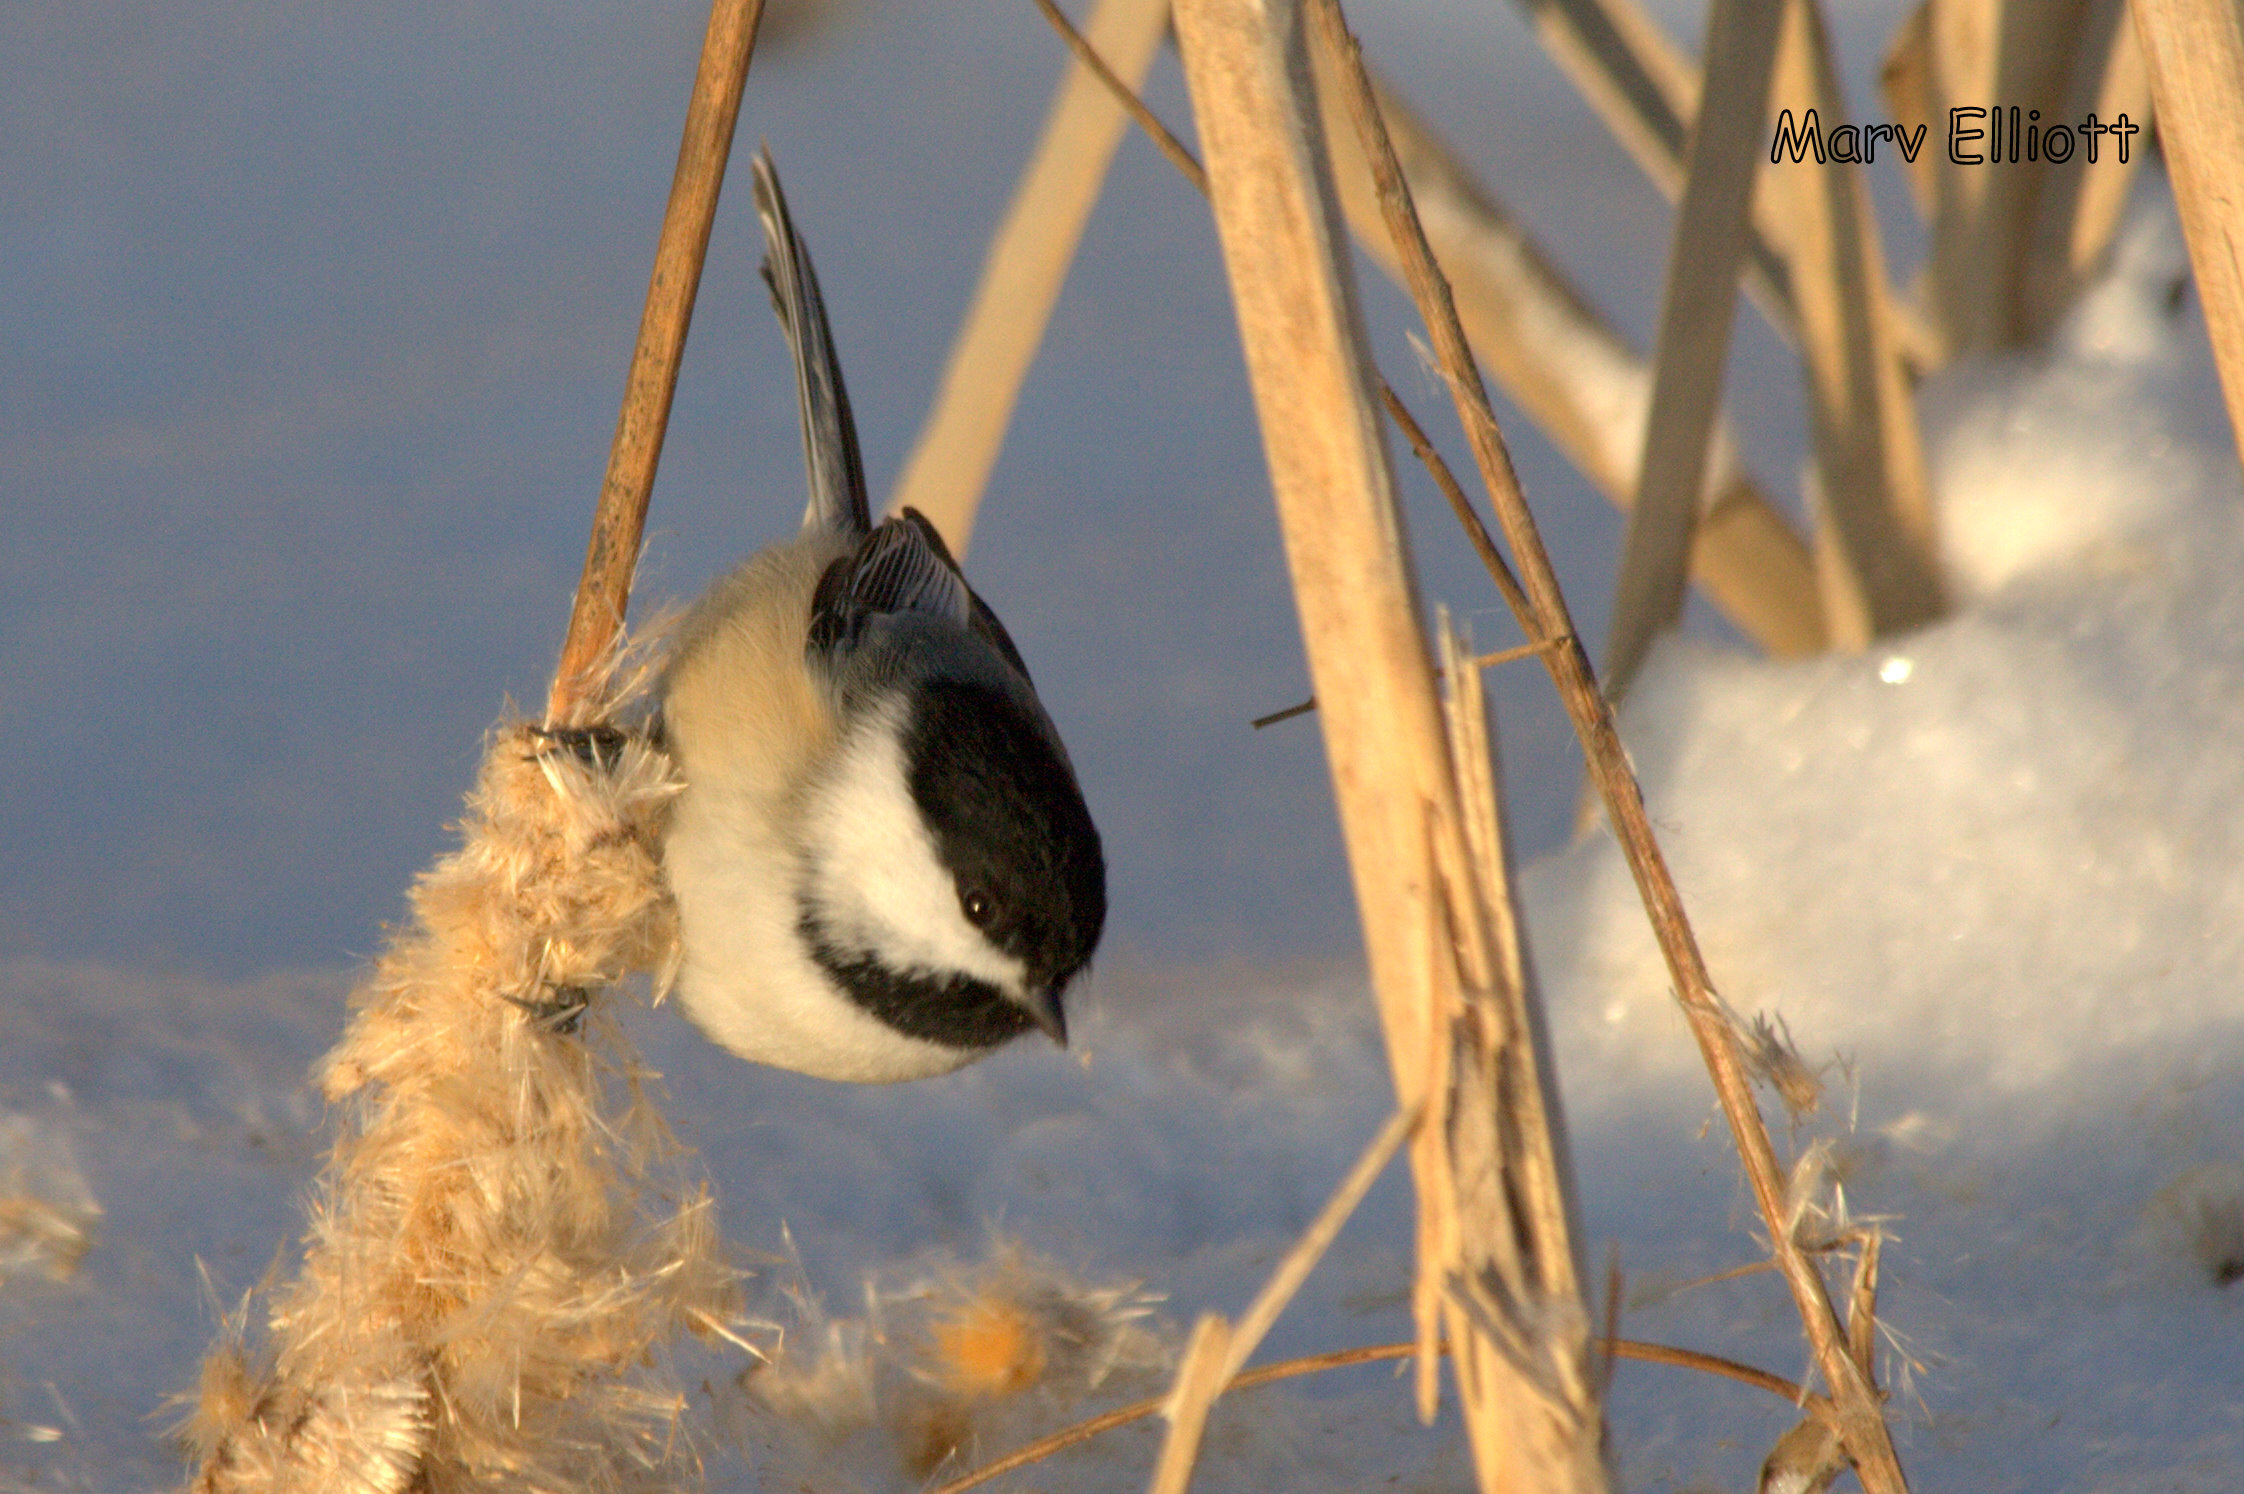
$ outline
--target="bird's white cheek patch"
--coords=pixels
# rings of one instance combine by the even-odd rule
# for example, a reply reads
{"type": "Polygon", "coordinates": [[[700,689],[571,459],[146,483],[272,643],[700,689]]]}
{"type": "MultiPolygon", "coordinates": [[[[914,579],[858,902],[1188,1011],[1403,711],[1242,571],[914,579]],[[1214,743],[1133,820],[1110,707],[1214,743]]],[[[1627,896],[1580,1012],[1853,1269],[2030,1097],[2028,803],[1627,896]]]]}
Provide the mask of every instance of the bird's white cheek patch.
{"type": "Polygon", "coordinates": [[[866,953],[898,972],[959,973],[985,980],[1016,996],[1025,988],[1024,963],[998,949],[963,917],[953,876],[942,864],[934,841],[910,793],[898,732],[869,723],[846,745],[835,773],[816,788],[809,818],[808,855],[811,895],[828,933],[852,951],[866,953]]]}

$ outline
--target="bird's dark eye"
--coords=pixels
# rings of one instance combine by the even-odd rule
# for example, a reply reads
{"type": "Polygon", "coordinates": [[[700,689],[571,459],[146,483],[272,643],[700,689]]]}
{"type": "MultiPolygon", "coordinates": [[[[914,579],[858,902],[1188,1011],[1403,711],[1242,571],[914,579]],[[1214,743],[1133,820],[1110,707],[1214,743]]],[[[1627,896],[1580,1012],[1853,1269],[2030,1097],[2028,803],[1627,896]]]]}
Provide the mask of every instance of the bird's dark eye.
{"type": "Polygon", "coordinates": [[[961,892],[961,908],[967,920],[977,928],[986,928],[997,914],[995,900],[986,892],[978,888],[969,888],[961,892]]]}

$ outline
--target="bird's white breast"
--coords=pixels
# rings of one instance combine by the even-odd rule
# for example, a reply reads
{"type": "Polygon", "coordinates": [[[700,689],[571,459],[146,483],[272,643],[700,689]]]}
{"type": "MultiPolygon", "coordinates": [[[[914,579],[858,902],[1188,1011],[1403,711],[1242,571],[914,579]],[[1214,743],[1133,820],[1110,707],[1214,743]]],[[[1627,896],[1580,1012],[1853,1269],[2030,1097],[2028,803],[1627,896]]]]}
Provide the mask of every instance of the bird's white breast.
{"type": "Polygon", "coordinates": [[[806,870],[806,817],[822,766],[832,761],[840,729],[832,703],[804,665],[809,598],[824,567],[847,546],[826,536],[808,536],[760,554],[715,589],[681,626],[680,645],[662,684],[665,731],[685,783],[665,840],[665,866],[679,912],[682,953],[678,992],[687,1013],[714,1041],[746,1059],[835,1079],[877,1083],[946,1072],[974,1055],[900,1034],[856,1006],[812,960],[797,930],[799,888],[806,870]]]}

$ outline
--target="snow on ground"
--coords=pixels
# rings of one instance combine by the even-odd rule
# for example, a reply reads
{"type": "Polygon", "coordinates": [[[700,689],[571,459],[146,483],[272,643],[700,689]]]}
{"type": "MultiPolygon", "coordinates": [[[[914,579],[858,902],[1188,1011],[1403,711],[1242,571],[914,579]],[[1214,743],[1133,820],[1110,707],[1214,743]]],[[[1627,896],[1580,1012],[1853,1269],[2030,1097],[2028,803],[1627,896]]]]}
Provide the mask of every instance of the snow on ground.
{"type": "MultiPolygon", "coordinates": [[[[1790,1141],[1829,1136],[1844,1207],[1889,1222],[1883,1313],[1903,1456],[1919,1489],[2232,1490],[2244,1482],[2244,1056],[2244,824],[2234,746],[2244,734],[2244,511],[2170,217],[2154,211],[2129,239],[2121,273],[2085,306],[2054,355],[1960,372],[1927,399],[1960,614],[1865,657],[1776,665],[1679,642],[1654,657],[1624,724],[1720,986],[1741,1013],[1777,1013],[1827,1080],[1827,1107],[1790,1141]]],[[[777,1368],[737,1386],[741,1358],[686,1357],[720,1486],[910,1489],[949,1438],[987,1456],[1093,1408],[1149,1393],[1194,1312],[1240,1306],[1385,1114],[1384,1061],[1350,969],[1103,968],[1087,994],[1077,1056],[1026,1046],[944,1081],[858,1090],[740,1066],[662,1010],[631,1024],[672,1088],[671,1115],[711,1169],[735,1243],[758,1259],[757,1310],[788,1338],[777,1368]],[[1018,1310],[971,1373],[927,1367],[971,1334],[966,1304],[995,1300],[1018,1310]]],[[[322,1134],[302,1075],[335,1030],[341,977],[282,975],[236,985],[18,960],[0,979],[0,1489],[153,1488],[177,1477],[160,1416],[216,1323],[294,1233],[322,1134]]],[[[1802,1373],[1797,1326],[1770,1276],[1692,1284],[1755,1256],[1751,1212],[1617,855],[1597,838],[1534,865],[1525,892],[1567,1092],[1593,1259],[1613,1242],[1630,1283],[1623,1330],[1802,1373]]],[[[1218,1419],[1201,1488],[1462,1487],[1454,1421],[1420,1434],[1388,1369],[1253,1393],[1218,1419]]],[[[1623,1364],[1614,1401],[1615,1447],[1628,1489],[1743,1489],[1788,1412],[1762,1393],[1676,1371],[1623,1364]]],[[[1387,1178],[1266,1348],[1266,1358],[1402,1337],[1406,1191],[1387,1178]]],[[[1016,1487],[1138,1487],[1153,1447],[1143,1426],[1055,1462],[1016,1487]]]]}

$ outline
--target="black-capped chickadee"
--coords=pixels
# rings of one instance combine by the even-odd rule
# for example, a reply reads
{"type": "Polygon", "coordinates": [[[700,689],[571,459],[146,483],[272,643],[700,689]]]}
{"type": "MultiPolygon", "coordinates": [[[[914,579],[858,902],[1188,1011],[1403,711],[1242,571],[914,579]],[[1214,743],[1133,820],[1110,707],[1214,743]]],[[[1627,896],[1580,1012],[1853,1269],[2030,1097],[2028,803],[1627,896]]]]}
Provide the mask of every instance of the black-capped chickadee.
{"type": "Polygon", "coordinates": [[[682,927],[679,990],[686,1011],[715,1042],[750,1060],[842,1080],[892,1081],[948,1072],[1034,1026],[1065,1043],[1062,991],[1090,958],[1104,923],[1102,846],[1058,735],[1003,624],[969,587],[934,527],[914,510],[872,525],[854,425],[816,278],[767,152],[754,161],[754,196],[768,246],[763,272],[794,357],[810,495],[799,536],[759,554],[714,586],[685,619],[659,686],[662,731],[684,778],[663,852],[682,927]]]}

